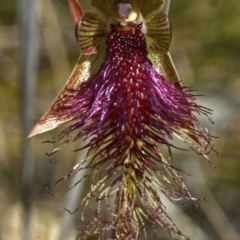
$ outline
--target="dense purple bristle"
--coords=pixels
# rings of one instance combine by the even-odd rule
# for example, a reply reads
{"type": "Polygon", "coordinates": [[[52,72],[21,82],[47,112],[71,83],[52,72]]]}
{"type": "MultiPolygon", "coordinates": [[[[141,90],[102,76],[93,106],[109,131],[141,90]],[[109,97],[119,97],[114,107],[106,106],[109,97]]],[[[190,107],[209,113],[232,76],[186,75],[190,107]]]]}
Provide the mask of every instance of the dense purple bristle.
{"type": "MultiPolygon", "coordinates": [[[[169,82],[155,70],[148,58],[145,37],[140,30],[121,32],[114,30],[109,34],[107,41],[107,49],[105,59],[99,71],[87,81],[80,84],[78,88],[71,92],[67,105],[59,106],[59,117],[75,116],[70,125],[60,134],[58,138],[66,137],[65,143],[72,142],[80,138],[89,138],[89,143],[85,146],[90,148],[89,154],[91,157],[86,166],[92,172],[97,171],[104,172],[105,180],[110,180],[109,187],[118,185],[119,189],[117,196],[115,217],[112,224],[118,232],[128,231],[124,236],[131,236],[127,239],[138,239],[137,235],[131,238],[132,228],[144,226],[143,222],[132,218],[137,207],[132,192],[135,186],[147,212],[149,224],[159,224],[170,231],[183,236],[163,209],[161,201],[156,187],[159,183],[152,184],[152,173],[158,174],[163,185],[161,191],[170,198],[177,199],[181,198],[192,199],[186,187],[170,162],[163,159],[159,147],[159,143],[167,146],[171,159],[171,144],[169,140],[173,138],[174,133],[180,136],[184,133],[198,143],[203,141],[210,146],[211,139],[209,135],[197,128],[202,128],[195,115],[200,114],[208,115],[208,110],[196,104],[194,96],[180,87],[169,82]],[[167,177],[163,176],[156,163],[161,163],[167,177]],[[69,134],[76,130],[77,134],[72,139],[69,134]],[[129,208],[125,209],[125,200],[129,202],[129,208]],[[67,110],[67,115],[63,115],[61,109],[67,110]],[[119,222],[129,224],[123,226],[119,222]],[[123,186],[127,182],[129,186],[123,186]],[[164,187],[169,184],[169,188],[164,187]]],[[[196,150],[205,155],[204,148],[196,150]]],[[[89,195],[93,196],[96,190],[92,190],[89,195]]]]}
{"type": "Polygon", "coordinates": [[[112,138],[107,147],[106,151],[110,151],[119,144],[128,148],[129,140],[134,145],[137,139],[148,141],[148,137],[152,139],[156,142],[168,144],[167,138],[172,138],[172,133],[184,128],[197,135],[202,133],[194,131],[193,122],[198,123],[196,118],[192,112],[204,113],[204,110],[193,102],[195,99],[191,94],[181,89],[166,81],[163,76],[159,75],[153,67],[147,56],[146,44],[144,35],[138,30],[134,33],[113,31],[109,36],[107,42],[107,47],[106,58],[99,71],[89,80],[81,84],[77,90],[73,91],[73,99],[70,98],[68,104],[70,107],[68,114],[74,116],[74,123],[64,131],[64,134],[68,134],[74,130],[84,126],[84,127],[75,139],[86,136],[87,137],[94,136],[88,146],[96,147],[100,147],[108,137],[112,138]]]}

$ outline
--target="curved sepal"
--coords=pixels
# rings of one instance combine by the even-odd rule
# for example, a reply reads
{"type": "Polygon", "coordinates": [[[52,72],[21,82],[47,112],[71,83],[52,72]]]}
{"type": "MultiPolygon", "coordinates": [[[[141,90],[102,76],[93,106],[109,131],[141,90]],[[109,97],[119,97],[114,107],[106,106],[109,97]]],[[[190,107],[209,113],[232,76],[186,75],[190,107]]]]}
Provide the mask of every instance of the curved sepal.
{"type": "Polygon", "coordinates": [[[172,35],[171,30],[171,26],[168,17],[163,13],[158,13],[148,22],[147,23],[147,32],[146,36],[147,48],[148,52],[152,53],[151,52],[159,54],[160,53],[164,53],[168,52],[171,43],[172,35]]]}
{"type": "Polygon", "coordinates": [[[89,55],[94,54],[104,49],[104,48],[106,44],[106,36],[105,29],[106,27],[104,23],[98,15],[94,13],[85,13],[83,17],[79,23],[79,27],[77,24],[76,31],[76,38],[81,50],[82,54],[85,55],[89,55]]]}
{"type": "Polygon", "coordinates": [[[155,68],[160,75],[164,76],[165,79],[170,82],[175,84],[175,85],[180,87],[181,85],[180,79],[177,72],[171,57],[170,53],[169,53],[158,54],[150,52],[148,56],[152,63],[154,68],[155,68]]]}
{"type": "Polygon", "coordinates": [[[86,55],[81,55],[70,77],[67,82],[54,101],[49,109],[36,124],[33,128],[28,136],[28,138],[33,136],[44,132],[49,131],[59,126],[64,123],[68,122],[74,118],[74,116],[68,113],[70,112],[72,106],[68,104],[69,100],[74,98],[78,91],[74,91],[81,83],[87,80],[94,74],[95,74],[100,67],[103,61],[105,53],[101,52],[102,53],[92,55],[84,56],[86,55]]]}

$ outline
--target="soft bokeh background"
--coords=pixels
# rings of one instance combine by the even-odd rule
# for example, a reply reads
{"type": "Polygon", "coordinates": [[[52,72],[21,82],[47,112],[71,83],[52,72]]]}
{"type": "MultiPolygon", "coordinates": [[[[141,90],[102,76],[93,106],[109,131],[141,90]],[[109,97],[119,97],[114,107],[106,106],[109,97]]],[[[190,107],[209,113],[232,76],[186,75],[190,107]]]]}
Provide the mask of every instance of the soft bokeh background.
{"type": "MultiPolygon", "coordinates": [[[[33,37],[29,44],[27,33],[23,32],[24,26],[20,24],[23,18],[29,14],[31,7],[23,8],[21,4],[24,0],[0,0],[0,11],[0,196],[0,240],[68,240],[75,239],[80,215],[78,212],[73,216],[67,213],[64,209],[74,210],[84,190],[84,186],[73,191],[74,197],[70,198],[65,194],[54,198],[44,190],[48,186],[53,193],[62,193],[67,187],[68,182],[64,182],[55,187],[54,182],[68,173],[81,155],[72,152],[77,145],[68,147],[54,156],[51,162],[45,154],[53,149],[52,144],[41,144],[44,140],[54,137],[59,130],[35,137],[29,141],[25,141],[25,136],[30,124],[32,126],[46,110],[66,81],[79,55],[79,50],[74,37],[74,30],[69,13],[66,0],[46,0],[36,1],[36,11],[32,17],[36,17],[37,22],[33,27],[33,37]],[[32,58],[29,65],[36,63],[36,72],[32,71],[28,75],[24,72],[25,67],[26,45],[33,49],[28,56],[32,58]],[[24,83],[25,75],[31,80],[24,83]],[[30,113],[29,123],[25,118],[30,113]]],[[[216,168],[212,168],[205,159],[192,153],[174,152],[175,164],[193,176],[184,176],[188,186],[194,196],[207,198],[207,202],[199,202],[199,208],[195,210],[194,206],[182,206],[178,207],[165,203],[171,215],[184,233],[195,240],[235,240],[240,239],[240,129],[239,99],[240,91],[240,2],[236,0],[172,0],[170,15],[173,27],[173,39],[171,51],[175,63],[184,85],[193,87],[205,96],[197,98],[199,103],[213,110],[214,126],[204,119],[201,120],[208,128],[212,135],[220,137],[214,140],[216,149],[220,155],[211,154],[211,159],[216,168]]],[[[164,233],[156,239],[168,239],[164,233]]],[[[84,0],[85,5],[89,5],[89,0],[84,0]]]]}

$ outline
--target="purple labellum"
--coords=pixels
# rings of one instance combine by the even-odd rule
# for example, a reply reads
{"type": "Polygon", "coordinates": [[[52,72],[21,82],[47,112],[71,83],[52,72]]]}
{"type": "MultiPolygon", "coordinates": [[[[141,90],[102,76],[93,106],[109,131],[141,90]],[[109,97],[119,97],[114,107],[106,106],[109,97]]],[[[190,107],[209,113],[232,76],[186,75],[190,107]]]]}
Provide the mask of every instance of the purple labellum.
{"type": "MultiPolygon", "coordinates": [[[[89,148],[87,156],[66,176],[70,178],[82,169],[90,170],[78,183],[86,178],[90,178],[91,189],[79,205],[84,217],[88,205],[92,199],[97,206],[93,216],[93,220],[87,225],[82,216],[83,224],[80,236],[86,238],[106,239],[106,232],[113,230],[117,239],[139,240],[141,233],[147,240],[146,226],[161,226],[167,231],[188,239],[177,227],[168,215],[161,201],[161,194],[165,195],[173,202],[182,201],[197,201],[190,194],[179,173],[184,173],[172,165],[172,148],[177,148],[172,140],[176,137],[187,144],[192,149],[199,154],[203,155],[208,159],[207,154],[213,149],[211,137],[198,121],[196,115],[204,115],[208,117],[210,110],[198,105],[195,101],[195,97],[189,89],[182,87],[180,80],[168,52],[171,41],[171,26],[167,17],[161,10],[166,2],[162,0],[152,1],[119,1],[93,0],[93,5],[102,11],[108,21],[106,22],[95,13],[88,13],[84,14],[76,27],[76,35],[82,54],[74,70],[67,83],[47,112],[34,127],[29,136],[53,129],[64,123],[70,123],[53,141],[62,143],[48,155],[51,156],[65,145],[82,138],[89,141],[80,149],[89,148]],[[103,198],[111,218],[103,219],[101,209],[103,198]],[[168,158],[164,158],[162,152],[162,145],[168,151],[168,158]],[[114,206],[110,206],[109,201],[110,196],[114,197],[114,206]]],[[[72,0],[70,6],[76,6],[76,2],[72,0]]],[[[73,21],[77,17],[73,14],[73,21]]],[[[78,13],[83,11],[80,7],[78,13]]]]}
{"type": "Polygon", "coordinates": [[[168,138],[172,139],[174,133],[179,134],[180,129],[184,129],[198,138],[202,137],[210,144],[210,139],[199,131],[194,128],[194,124],[200,125],[194,113],[202,114],[206,114],[208,111],[194,102],[195,98],[192,94],[170,83],[153,68],[152,64],[148,58],[148,54],[146,48],[145,36],[138,29],[134,34],[131,32],[126,32],[112,31],[109,35],[107,41],[107,50],[105,60],[100,69],[91,79],[79,85],[77,89],[72,91],[72,98],[68,99],[67,105],[59,106],[60,117],[69,117],[60,115],[62,111],[68,108],[67,114],[74,117],[73,123],[62,133],[67,135],[74,130],[82,128],[74,140],[83,137],[91,136],[91,140],[89,144],[93,148],[102,146],[104,142],[108,139],[108,144],[104,151],[106,153],[114,150],[122,152],[128,148],[131,141],[131,148],[140,151],[137,140],[143,141],[148,146],[153,141],[157,143],[163,143],[170,147],[168,138]],[[116,138],[121,140],[116,141],[116,138]]]}

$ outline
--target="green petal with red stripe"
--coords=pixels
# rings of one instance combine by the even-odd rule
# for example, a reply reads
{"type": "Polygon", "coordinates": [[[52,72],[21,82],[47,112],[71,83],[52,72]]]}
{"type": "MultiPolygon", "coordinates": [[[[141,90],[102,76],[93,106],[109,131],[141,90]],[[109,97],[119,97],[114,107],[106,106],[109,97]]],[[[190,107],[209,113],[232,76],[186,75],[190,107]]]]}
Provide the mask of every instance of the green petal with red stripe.
{"type": "Polygon", "coordinates": [[[96,53],[100,51],[104,50],[106,43],[106,25],[98,15],[94,13],[85,13],[81,21],[81,25],[78,29],[78,26],[76,30],[76,35],[77,41],[80,47],[82,54],[87,55],[95,54],[96,53]]]}
{"type": "Polygon", "coordinates": [[[168,17],[162,11],[161,13],[154,15],[152,19],[148,22],[147,23],[147,35],[146,33],[147,48],[149,52],[164,53],[168,52],[171,42],[172,35],[171,32],[171,26],[168,17]]]}

